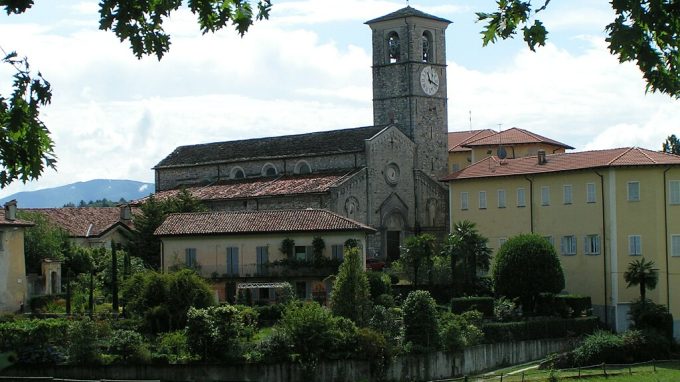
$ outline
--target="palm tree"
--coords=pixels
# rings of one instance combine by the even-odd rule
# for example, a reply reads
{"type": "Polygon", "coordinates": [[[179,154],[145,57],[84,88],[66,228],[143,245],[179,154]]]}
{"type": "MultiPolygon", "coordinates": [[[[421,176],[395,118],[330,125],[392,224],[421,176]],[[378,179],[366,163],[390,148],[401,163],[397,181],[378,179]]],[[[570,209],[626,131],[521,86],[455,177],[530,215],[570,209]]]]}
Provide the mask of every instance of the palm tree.
{"type": "Polygon", "coordinates": [[[640,297],[642,302],[646,301],[646,289],[652,290],[656,287],[658,280],[657,270],[653,268],[655,262],[651,261],[646,261],[644,257],[630,263],[627,270],[624,274],[624,279],[627,283],[627,287],[639,285],[640,291],[640,297]]]}
{"type": "Polygon", "coordinates": [[[491,250],[487,245],[488,240],[477,231],[474,223],[467,220],[457,222],[454,226],[451,234],[447,239],[443,251],[443,255],[450,257],[452,283],[455,285],[456,281],[456,274],[462,276],[462,288],[464,293],[471,294],[475,293],[475,286],[478,279],[477,275],[479,270],[485,272],[489,270],[491,254],[491,250]]]}

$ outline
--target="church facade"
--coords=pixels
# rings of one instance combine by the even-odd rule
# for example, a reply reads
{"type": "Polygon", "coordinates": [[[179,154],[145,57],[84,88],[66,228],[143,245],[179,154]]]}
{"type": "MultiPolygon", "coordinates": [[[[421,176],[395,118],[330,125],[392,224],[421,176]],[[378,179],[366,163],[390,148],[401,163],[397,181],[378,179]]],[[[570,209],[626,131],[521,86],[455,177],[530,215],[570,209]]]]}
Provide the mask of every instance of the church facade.
{"type": "Polygon", "coordinates": [[[234,211],[314,208],[328,210],[376,229],[367,239],[367,255],[395,260],[399,254],[399,248],[405,237],[418,233],[446,234],[448,221],[448,188],[438,180],[447,172],[447,107],[445,31],[450,21],[407,7],[367,22],[372,31],[373,53],[373,98],[374,120],[372,126],[285,136],[180,146],[155,166],[156,197],[162,198],[184,188],[214,211],[234,211]]]}

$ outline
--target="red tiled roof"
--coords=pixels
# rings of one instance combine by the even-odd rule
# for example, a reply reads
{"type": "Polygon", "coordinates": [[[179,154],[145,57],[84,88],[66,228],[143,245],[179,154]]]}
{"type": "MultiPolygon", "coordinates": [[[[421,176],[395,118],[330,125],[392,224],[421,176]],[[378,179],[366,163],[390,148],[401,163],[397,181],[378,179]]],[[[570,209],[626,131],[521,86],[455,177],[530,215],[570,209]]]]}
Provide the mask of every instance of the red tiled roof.
{"type": "Polygon", "coordinates": [[[458,131],[448,133],[448,151],[451,152],[470,151],[470,148],[462,147],[465,143],[476,139],[483,138],[496,134],[496,132],[490,129],[486,129],[482,130],[458,131]]]}
{"type": "Polygon", "coordinates": [[[189,235],[234,234],[292,232],[347,231],[364,231],[375,232],[375,229],[358,222],[351,220],[329,211],[321,209],[304,209],[302,210],[276,210],[254,211],[226,212],[184,213],[170,214],[154,234],[160,236],[189,235]]]}
{"type": "Polygon", "coordinates": [[[132,225],[131,221],[124,221],[120,220],[120,207],[65,207],[63,208],[38,208],[20,209],[20,211],[31,213],[38,213],[45,216],[51,223],[65,230],[71,237],[97,237],[109,230],[115,225],[119,223],[123,226],[131,229],[132,225]]]}
{"type": "MultiPolygon", "coordinates": [[[[275,178],[269,177],[262,177],[251,179],[230,181],[220,184],[186,188],[192,196],[200,200],[219,200],[249,198],[269,196],[320,193],[328,192],[331,187],[336,185],[348,176],[355,172],[354,171],[337,173],[323,173],[300,175],[289,175],[275,178]]],[[[154,194],[155,199],[161,200],[177,195],[180,190],[166,190],[154,194]]],[[[135,201],[135,205],[142,202],[146,199],[135,201]]]]}
{"type": "Polygon", "coordinates": [[[0,218],[0,226],[25,226],[27,227],[36,225],[33,222],[25,220],[17,219],[13,220],[9,220],[5,218],[4,213],[0,218]]]}
{"type": "Polygon", "coordinates": [[[552,154],[546,155],[546,163],[542,165],[538,164],[537,156],[500,160],[496,156],[483,159],[462,170],[451,174],[441,180],[450,181],[462,179],[493,177],[545,173],[596,168],[629,166],[674,165],[680,165],[680,156],[634,147],[632,148],[620,148],[603,150],[552,154]]]}
{"type": "Polygon", "coordinates": [[[469,140],[462,145],[466,147],[483,146],[512,145],[517,144],[529,144],[544,143],[562,147],[566,149],[574,149],[573,147],[546,137],[519,128],[514,127],[509,129],[487,136],[469,140]]]}

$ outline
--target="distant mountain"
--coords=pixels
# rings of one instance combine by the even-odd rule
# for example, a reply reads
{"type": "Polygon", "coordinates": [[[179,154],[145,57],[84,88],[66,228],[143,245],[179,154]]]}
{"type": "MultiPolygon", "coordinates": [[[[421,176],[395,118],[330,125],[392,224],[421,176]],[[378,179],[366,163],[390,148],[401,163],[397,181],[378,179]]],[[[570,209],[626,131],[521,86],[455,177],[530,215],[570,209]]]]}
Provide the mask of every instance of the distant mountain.
{"type": "Polygon", "coordinates": [[[0,205],[13,199],[17,200],[19,208],[44,208],[61,207],[69,203],[74,203],[77,207],[81,200],[86,202],[98,200],[105,198],[109,200],[117,201],[122,198],[129,201],[141,198],[147,196],[154,191],[154,184],[128,180],[116,180],[99,179],[82,182],[78,182],[63,186],[32,191],[20,192],[1,199],[0,200],[0,205]]]}

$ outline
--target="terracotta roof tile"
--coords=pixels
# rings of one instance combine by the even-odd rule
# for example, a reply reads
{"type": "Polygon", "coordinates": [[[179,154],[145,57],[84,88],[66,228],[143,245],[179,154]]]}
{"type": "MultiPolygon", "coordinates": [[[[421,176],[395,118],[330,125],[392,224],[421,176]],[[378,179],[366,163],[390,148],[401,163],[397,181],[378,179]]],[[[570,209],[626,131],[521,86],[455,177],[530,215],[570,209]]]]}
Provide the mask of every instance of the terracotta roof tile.
{"type": "Polygon", "coordinates": [[[380,132],[386,126],[370,126],[356,128],[273,137],[250,139],[181,146],[177,147],[174,151],[157,164],[154,168],[162,168],[212,163],[218,163],[257,159],[291,157],[357,152],[365,150],[365,141],[380,132]]]}
{"type": "Polygon", "coordinates": [[[361,231],[376,232],[373,228],[323,209],[300,209],[296,210],[277,210],[255,211],[225,212],[186,213],[170,214],[159,228],[155,231],[155,235],[162,236],[187,235],[236,234],[287,232],[351,231],[361,231]]]}
{"type": "Polygon", "coordinates": [[[523,129],[514,127],[504,131],[470,140],[469,140],[462,145],[466,147],[483,146],[512,145],[515,144],[529,144],[544,143],[562,147],[566,149],[574,149],[573,147],[557,141],[523,129]]]}
{"type": "Polygon", "coordinates": [[[6,219],[4,215],[0,216],[0,226],[24,226],[28,227],[36,225],[32,222],[27,220],[23,220],[19,219],[11,220],[6,219]]]}
{"type": "Polygon", "coordinates": [[[496,134],[496,132],[490,129],[486,129],[482,130],[458,131],[448,133],[448,152],[456,152],[469,151],[472,149],[461,146],[465,144],[465,143],[476,139],[487,137],[491,135],[496,134]]]}
{"type": "Polygon", "coordinates": [[[63,208],[38,208],[20,209],[20,211],[31,213],[38,213],[43,215],[53,224],[67,231],[70,236],[75,237],[97,237],[109,230],[115,225],[119,223],[131,229],[132,225],[131,221],[124,221],[120,220],[120,207],[65,207],[63,208]]]}
{"type": "MultiPolygon", "coordinates": [[[[200,200],[219,200],[249,198],[269,196],[288,195],[328,192],[331,187],[336,185],[346,177],[352,175],[354,171],[309,174],[303,175],[289,175],[278,177],[260,177],[252,179],[227,181],[223,183],[197,187],[185,188],[192,196],[200,200]]],[[[177,195],[180,190],[167,190],[156,193],[154,197],[160,200],[177,195]]],[[[138,205],[146,199],[135,201],[138,205]]]]}
{"type": "Polygon", "coordinates": [[[542,165],[538,164],[537,156],[500,160],[495,156],[484,159],[446,177],[442,180],[454,181],[458,179],[464,179],[533,174],[586,169],[628,166],[675,165],[680,165],[680,156],[639,148],[618,148],[605,150],[552,154],[546,155],[546,163],[542,165]]]}

